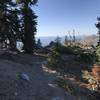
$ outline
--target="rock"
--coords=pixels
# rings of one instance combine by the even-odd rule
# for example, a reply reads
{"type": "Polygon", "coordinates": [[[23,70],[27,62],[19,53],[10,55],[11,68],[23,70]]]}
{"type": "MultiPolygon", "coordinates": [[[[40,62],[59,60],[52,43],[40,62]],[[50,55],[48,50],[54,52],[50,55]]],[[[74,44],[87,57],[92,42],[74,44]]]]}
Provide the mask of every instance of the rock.
{"type": "Polygon", "coordinates": [[[54,97],[50,100],[65,100],[63,98],[59,97],[54,97]]]}
{"type": "Polygon", "coordinates": [[[21,79],[28,81],[30,81],[30,77],[25,73],[22,73],[20,76],[21,79]]]}
{"type": "Polygon", "coordinates": [[[19,94],[16,92],[13,94],[16,96],[19,94]]]}

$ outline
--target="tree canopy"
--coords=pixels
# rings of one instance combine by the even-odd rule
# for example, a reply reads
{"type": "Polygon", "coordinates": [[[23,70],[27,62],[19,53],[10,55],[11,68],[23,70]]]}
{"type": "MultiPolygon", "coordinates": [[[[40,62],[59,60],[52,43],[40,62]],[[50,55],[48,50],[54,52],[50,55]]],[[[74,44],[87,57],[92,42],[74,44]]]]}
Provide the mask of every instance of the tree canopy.
{"type": "Polygon", "coordinates": [[[19,39],[20,40],[23,42],[24,46],[24,48],[23,48],[26,53],[33,53],[33,51],[35,47],[35,36],[37,29],[36,30],[37,21],[37,17],[34,12],[32,8],[32,6],[36,5],[36,4],[38,0],[16,0],[16,2],[12,0],[0,0],[0,41],[3,45],[2,47],[14,49],[16,48],[16,43],[19,39]]]}

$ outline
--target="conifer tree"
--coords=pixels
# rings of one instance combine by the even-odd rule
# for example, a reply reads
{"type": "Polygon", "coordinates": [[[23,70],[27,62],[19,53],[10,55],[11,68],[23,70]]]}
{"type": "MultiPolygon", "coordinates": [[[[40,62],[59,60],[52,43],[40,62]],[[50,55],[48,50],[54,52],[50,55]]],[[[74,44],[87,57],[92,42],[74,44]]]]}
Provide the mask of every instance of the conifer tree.
{"type": "Polygon", "coordinates": [[[57,37],[54,44],[52,48],[52,50],[49,55],[48,59],[48,63],[47,66],[53,69],[57,69],[61,68],[61,67],[63,63],[62,62],[60,50],[61,48],[61,42],[59,37],[57,37]]]}
{"type": "Polygon", "coordinates": [[[96,58],[96,62],[100,64],[100,17],[96,18],[98,19],[98,23],[96,25],[97,29],[98,27],[98,32],[99,38],[98,43],[96,47],[95,54],[96,58]]]}
{"type": "Polygon", "coordinates": [[[37,0],[16,0],[21,4],[22,4],[21,10],[22,14],[23,19],[22,17],[23,31],[23,35],[22,40],[24,45],[24,49],[26,53],[28,53],[32,54],[33,52],[34,47],[35,49],[35,36],[37,29],[36,30],[37,20],[36,22],[37,17],[32,9],[32,5],[33,7],[37,2],[37,0]]]}
{"type": "Polygon", "coordinates": [[[8,33],[9,44],[11,48],[12,49],[16,49],[16,43],[19,38],[20,40],[21,32],[21,28],[20,21],[18,15],[19,17],[19,10],[17,9],[17,5],[16,4],[12,2],[13,3],[10,3],[9,13],[8,17],[9,23],[9,35],[8,33]]]}
{"type": "Polygon", "coordinates": [[[68,36],[65,36],[64,44],[67,45],[68,43],[68,36]]]}
{"type": "Polygon", "coordinates": [[[0,42],[4,42],[6,47],[8,47],[6,45],[8,44],[11,49],[15,49],[16,47],[16,43],[17,39],[19,36],[20,31],[19,33],[20,27],[18,15],[18,10],[15,8],[17,8],[15,2],[14,2],[11,0],[3,0],[1,1],[0,2],[0,42]],[[8,43],[9,41],[9,45],[8,43]]]}
{"type": "Polygon", "coordinates": [[[98,33],[99,37],[98,44],[96,45],[100,46],[100,17],[96,18],[98,19],[98,24],[97,22],[96,26],[98,29],[98,33]]]}
{"type": "Polygon", "coordinates": [[[11,1],[9,0],[1,0],[0,3],[0,42],[5,42],[5,41],[7,37],[7,33],[10,31],[8,31],[8,27],[6,26],[8,26],[7,17],[7,4],[11,1]]]}
{"type": "Polygon", "coordinates": [[[42,47],[42,44],[40,39],[38,39],[37,42],[37,47],[40,48],[42,47]]]}

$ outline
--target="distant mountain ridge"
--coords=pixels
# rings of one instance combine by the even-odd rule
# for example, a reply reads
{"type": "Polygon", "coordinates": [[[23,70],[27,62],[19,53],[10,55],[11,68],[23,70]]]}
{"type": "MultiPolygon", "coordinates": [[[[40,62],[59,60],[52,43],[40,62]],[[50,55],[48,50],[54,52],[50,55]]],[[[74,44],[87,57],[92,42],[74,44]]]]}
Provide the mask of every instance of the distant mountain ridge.
{"type": "MultiPolygon", "coordinates": [[[[82,43],[86,43],[92,45],[96,45],[98,41],[98,36],[96,35],[86,35],[88,36],[82,35],[84,36],[76,36],[76,39],[82,43]]],[[[52,36],[44,36],[42,37],[41,35],[40,37],[36,37],[36,41],[38,39],[40,39],[43,46],[49,45],[48,44],[52,41],[56,41],[54,40],[58,37],[52,36]]],[[[61,39],[61,43],[63,43],[65,39],[65,36],[60,37],[61,39]]]]}
{"type": "Polygon", "coordinates": [[[97,45],[98,39],[99,39],[98,35],[87,35],[89,36],[85,36],[81,41],[82,43],[86,43],[90,45],[97,45]]]}
{"type": "MultiPolygon", "coordinates": [[[[54,36],[45,36],[43,37],[36,37],[36,41],[38,39],[40,39],[43,46],[49,45],[48,44],[52,41],[56,41],[54,40],[58,37],[54,36]]],[[[60,37],[61,39],[61,43],[63,43],[65,39],[65,36],[60,37]]],[[[76,39],[80,40],[82,37],[80,36],[76,36],[76,39]]]]}

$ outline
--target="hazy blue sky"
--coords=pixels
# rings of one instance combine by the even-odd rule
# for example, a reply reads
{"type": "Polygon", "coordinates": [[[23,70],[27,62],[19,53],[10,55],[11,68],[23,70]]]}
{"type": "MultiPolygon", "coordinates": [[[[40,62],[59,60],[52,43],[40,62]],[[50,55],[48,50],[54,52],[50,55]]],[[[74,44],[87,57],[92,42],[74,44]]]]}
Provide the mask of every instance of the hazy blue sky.
{"type": "Polygon", "coordinates": [[[97,28],[96,30],[95,24],[97,21],[96,17],[100,16],[100,0],[39,0],[38,5],[39,6],[35,7],[36,9],[36,11],[35,11],[38,16],[38,31],[37,35],[40,36],[56,36],[58,35],[62,36],[67,34],[69,32],[67,31],[72,31],[74,28],[76,31],[76,33],[85,34],[93,34],[97,33],[97,28]]]}

